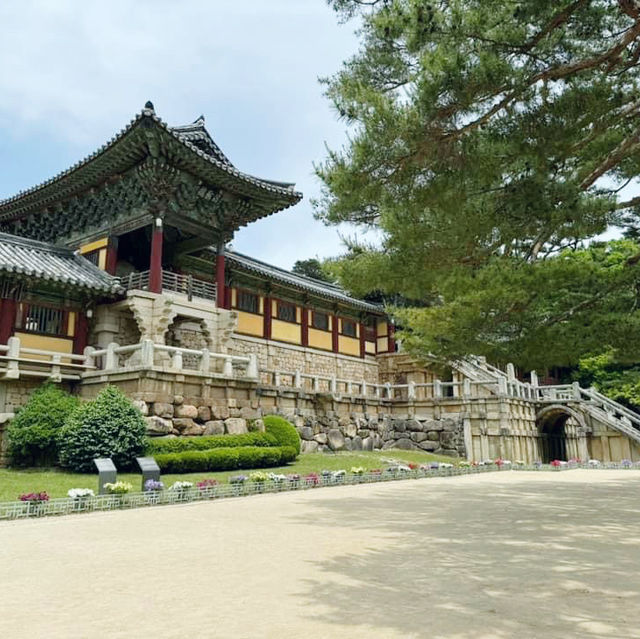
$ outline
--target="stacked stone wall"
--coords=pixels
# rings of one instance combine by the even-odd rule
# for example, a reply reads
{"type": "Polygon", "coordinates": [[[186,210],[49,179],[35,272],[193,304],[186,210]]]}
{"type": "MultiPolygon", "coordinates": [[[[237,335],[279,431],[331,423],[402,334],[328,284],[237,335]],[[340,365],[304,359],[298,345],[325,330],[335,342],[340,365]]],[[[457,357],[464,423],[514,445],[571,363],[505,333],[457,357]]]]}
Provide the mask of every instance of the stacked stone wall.
{"type": "Polygon", "coordinates": [[[372,356],[364,359],[331,353],[327,353],[314,349],[291,345],[279,344],[255,338],[248,338],[235,334],[230,342],[229,353],[236,355],[245,356],[251,354],[257,354],[259,367],[263,369],[292,372],[299,371],[305,374],[348,379],[357,382],[363,380],[368,383],[375,384],[379,383],[378,370],[378,363],[372,356]]]}

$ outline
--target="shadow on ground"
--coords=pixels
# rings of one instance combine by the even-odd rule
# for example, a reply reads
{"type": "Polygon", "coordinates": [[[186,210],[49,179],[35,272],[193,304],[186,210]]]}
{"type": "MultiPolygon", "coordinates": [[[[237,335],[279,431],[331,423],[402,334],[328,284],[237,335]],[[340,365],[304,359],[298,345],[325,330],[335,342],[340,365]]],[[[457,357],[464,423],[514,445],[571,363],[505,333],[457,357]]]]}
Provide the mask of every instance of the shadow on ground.
{"type": "Polygon", "coordinates": [[[296,518],[297,523],[325,524],[328,536],[346,525],[361,529],[363,551],[316,564],[323,578],[307,580],[308,590],[301,601],[310,617],[327,622],[360,625],[364,623],[380,629],[395,630],[408,637],[478,638],[483,637],[640,637],[640,479],[589,483],[542,482],[532,478],[516,483],[451,482],[437,485],[426,481],[379,491],[375,498],[341,499],[337,489],[330,498],[316,501],[311,515],[296,518]]]}

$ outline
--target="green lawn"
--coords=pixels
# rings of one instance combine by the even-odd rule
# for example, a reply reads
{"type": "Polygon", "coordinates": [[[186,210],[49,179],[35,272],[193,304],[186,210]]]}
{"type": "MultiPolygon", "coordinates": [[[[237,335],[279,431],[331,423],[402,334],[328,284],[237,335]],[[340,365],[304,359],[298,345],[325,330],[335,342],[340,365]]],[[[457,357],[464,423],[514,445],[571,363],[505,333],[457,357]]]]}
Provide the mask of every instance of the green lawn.
{"type": "MultiPolygon", "coordinates": [[[[307,474],[311,472],[319,472],[324,469],[333,470],[344,469],[348,471],[354,466],[360,466],[368,470],[377,468],[384,469],[394,461],[405,462],[426,463],[432,461],[446,461],[455,464],[456,460],[447,457],[412,451],[386,451],[382,452],[348,452],[332,454],[321,453],[301,455],[296,462],[283,467],[264,469],[266,472],[307,474]]],[[[97,491],[97,475],[65,472],[57,469],[29,470],[0,469],[0,501],[15,501],[22,493],[46,491],[50,497],[65,497],[69,488],[91,488],[97,491]]],[[[176,480],[196,482],[206,478],[214,478],[221,482],[226,482],[229,476],[240,474],[248,474],[252,471],[244,470],[202,473],[162,475],[162,480],[167,488],[176,480]]],[[[123,473],[118,475],[118,479],[131,482],[135,491],[141,489],[141,479],[139,474],[123,473]]]]}

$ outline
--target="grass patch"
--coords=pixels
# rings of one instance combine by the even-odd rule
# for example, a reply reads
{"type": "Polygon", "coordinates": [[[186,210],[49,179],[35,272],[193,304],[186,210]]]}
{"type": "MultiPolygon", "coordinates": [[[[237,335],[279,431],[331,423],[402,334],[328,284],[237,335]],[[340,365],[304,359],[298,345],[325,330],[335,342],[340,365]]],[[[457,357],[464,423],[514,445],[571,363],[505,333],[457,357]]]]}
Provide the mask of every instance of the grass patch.
{"type": "MultiPolygon", "coordinates": [[[[331,454],[319,453],[302,455],[293,463],[280,467],[266,469],[266,472],[307,474],[311,472],[319,472],[324,469],[333,470],[344,469],[348,471],[354,466],[360,466],[368,470],[377,468],[384,469],[393,461],[423,463],[434,461],[444,461],[452,463],[459,461],[447,457],[413,451],[377,451],[375,452],[347,452],[331,454]]],[[[74,473],[56,469],[40,469],[26,470],[0,469],[0,501],[15,501],[23,493],[46,491],[53,498],[67,496],[67,491],[72,488],[91,488],[97,491],[97,474],[88,474],[74,473]]],[[[206,478],[213,478],[225,483],[230,476],[242,473],[248,475],[249,470],[235,471],[174,474],[162,475],[162,480],[167,488],[175,481],[189,481],[196,482],[206,478]]],[[[118,473],[118,479],[132,483],[134,490],[141,490],[141,475],[133,473],[118,473]]]]}

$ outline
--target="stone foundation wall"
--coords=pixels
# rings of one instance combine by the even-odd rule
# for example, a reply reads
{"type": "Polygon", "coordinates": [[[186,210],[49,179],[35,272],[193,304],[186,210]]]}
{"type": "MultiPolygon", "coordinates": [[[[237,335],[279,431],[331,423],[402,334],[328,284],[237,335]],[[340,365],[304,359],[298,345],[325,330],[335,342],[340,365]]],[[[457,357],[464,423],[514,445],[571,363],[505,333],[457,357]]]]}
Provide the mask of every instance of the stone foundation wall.
{"type": "Polygon", "coordinates": [[[257,338],[252,338],[234,334],[229,345],[229,353],[242,356],[252,354],[257,354],[259,367],[265,369],[292,372],[298,371],[302,373],[360,381],[364,379],[368,383],[378,383],[378,363],[372,356],[364,359],[331,353],[326,353],[315,349],[305,348],[298,346],[270,342],[257,338]]]}

